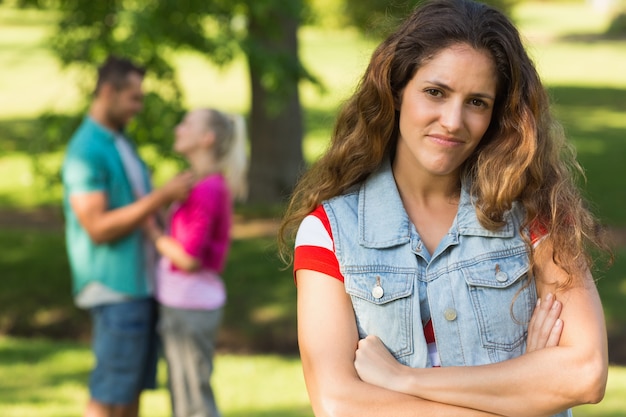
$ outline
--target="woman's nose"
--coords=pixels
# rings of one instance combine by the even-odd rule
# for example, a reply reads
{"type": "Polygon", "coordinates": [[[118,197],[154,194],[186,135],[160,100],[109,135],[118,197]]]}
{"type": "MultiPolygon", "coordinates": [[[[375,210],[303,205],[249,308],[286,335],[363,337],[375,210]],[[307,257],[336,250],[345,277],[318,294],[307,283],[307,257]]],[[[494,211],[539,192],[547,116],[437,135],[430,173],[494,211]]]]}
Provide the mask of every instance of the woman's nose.
{"type": "Polygon", "coordinates": [[[455,101],[451,100],[446,103],[446,105],[442,106],[440,117],[440,124],[450,132],[458,131],[461,127],[463,122],[463,103],[459,103],[455,101]]]}

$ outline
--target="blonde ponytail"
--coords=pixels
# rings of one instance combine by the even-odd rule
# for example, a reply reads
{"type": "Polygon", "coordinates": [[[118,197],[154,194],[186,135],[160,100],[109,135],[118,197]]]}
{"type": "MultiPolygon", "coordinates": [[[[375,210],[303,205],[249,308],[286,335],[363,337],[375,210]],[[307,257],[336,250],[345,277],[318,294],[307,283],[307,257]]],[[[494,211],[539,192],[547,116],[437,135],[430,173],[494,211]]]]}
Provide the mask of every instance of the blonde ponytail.
{"type": "Polygon", "coordinates": [[[230,114],[229,117],[233,126],[231,141],[230,145],[223,159],[223,171],[228,184],[234,199],[240,201],[245,201],[248,193],[247,175],[248,171],[247,136],[247,131],[244,116],[236,114],[230,114]]]}
{"type": "Polygon", "coordinates": [[[214,153],[219,171],[224,175],[232,195],[235,200],[242,201],[246,199],[248,190],[247,181],[248,162],[247,145],[247,131],[244,117],[242,115],[226,113],[215,109],[206,109],[209,115],[207,128],[211,129],[215,134],[215,140],[214,153]]]}

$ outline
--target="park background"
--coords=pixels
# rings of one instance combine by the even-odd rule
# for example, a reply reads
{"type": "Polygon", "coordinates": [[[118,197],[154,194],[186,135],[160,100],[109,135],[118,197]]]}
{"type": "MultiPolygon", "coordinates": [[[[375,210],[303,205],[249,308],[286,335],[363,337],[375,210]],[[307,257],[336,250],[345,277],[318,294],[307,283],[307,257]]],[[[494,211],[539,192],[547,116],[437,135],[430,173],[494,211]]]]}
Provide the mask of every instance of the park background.
{"type": "MultiPolygon", "coordinates": [[[[7,3],[0,5],[0,416],[80,416],[87,396],[85,387],[91,363],[88,315],[72,306],[60,205],[61,191],[54,175],[62,156],[62,148],[42,153],[37,136],[45,114],[77,111],[82,94],[73,71],[65,71],[45,45],[49,36],[56,28],[57,16],[52,12],[16,8],[7,3]]],[[[626,164],[626,39],[605,35],[614,15],[599,3],[559,2],[521,2],[511,11],[553,99],[555,111],[576,148],[587,177],[585,191],[611,235],[616,256],[615,265],[596,274],[609,329],[611,367],[606,398],[599,405],[578,407],[575,416],[617,417],[626,415],[626,262],[626,164]]],[[[276,255],[275,228],[282,207],[240,206],[237,211],[235,238],[225,276],[229,297],[214,380],[216,394],[226,417],[284,417],[311,416],[300,368],[295,331],[295,290],[290,270],[285,270],[276,255]]],[[[306,162],[313,162],[326,147],[338,106],[353,90],[377,41],[352,28],[312,23],[299,28],[300,60],[324,83],[324,90],[305,82],[300,89],[305,127],[303,149],[306,162]]],[[[186,107],[209,106],[246,114],[249,110],[250,90],[242,56],[221,69],[198,53],[181,51],[171,55],[186,107]]],[[[142,404],[143,416],[169,416],[164,367],[161,362],[159,389],[147,395],[142,404]]],[[[157,185],[178,169],[177,161],[161,155],[156,148],[145,143],[140,152],[154,166],[157,185]]]]}

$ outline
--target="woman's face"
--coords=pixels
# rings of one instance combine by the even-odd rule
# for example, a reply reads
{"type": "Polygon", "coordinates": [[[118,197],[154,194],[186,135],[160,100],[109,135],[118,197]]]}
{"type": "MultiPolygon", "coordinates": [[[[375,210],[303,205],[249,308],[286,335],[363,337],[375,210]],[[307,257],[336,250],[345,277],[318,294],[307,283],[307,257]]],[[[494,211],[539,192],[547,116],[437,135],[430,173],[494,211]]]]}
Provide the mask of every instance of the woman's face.
{"type": "Polygon", "coordinates": [[[496,72],[494,62],[487,53],[475,49],[465,44],[457,44],[440,51],[431,59],[422,65],[401,93],[399,121],[399,134],[395,165],[411,175],[444,176],[458,176],[460,166],[472,153],[481,140],[491,121],[496,94],[496,72]]]}
{"type": "Polygon", "coordinates": [[[207,120],[209,116],[207,111],[203,109],[197,109],[187,113],[182,121],[175,127],[175,141],[173,147],[174,151],[183,155],[187,155],[197,149],[201,148],[205,144],[207,136],[211,133],[207,126],[207,120]]]}

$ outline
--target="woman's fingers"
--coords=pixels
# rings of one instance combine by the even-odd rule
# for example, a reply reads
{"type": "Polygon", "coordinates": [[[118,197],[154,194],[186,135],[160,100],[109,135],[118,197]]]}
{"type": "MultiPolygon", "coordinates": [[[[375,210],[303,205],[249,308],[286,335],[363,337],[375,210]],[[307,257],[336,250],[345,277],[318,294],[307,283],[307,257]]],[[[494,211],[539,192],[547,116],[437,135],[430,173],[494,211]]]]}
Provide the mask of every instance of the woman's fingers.
{"type": "Polygon", "coordinates": [[[527,345],[527,352],[529,352],[547,347],[557,346],[559,342],[563,326],[563,322],[559,318],[561,312],[562,304],[555,298],[553,294],[549,293],[543,300],[539,299],[532,315],[528,330],[527,345]]]}
{"type": "Polygon", "coordinates": [[[563,327],[563,322],[560,318],[556,320],[554,325],[551,330],[546,347],[548,347],[557,346],[560,340],[561,335],[563,327]]]}

